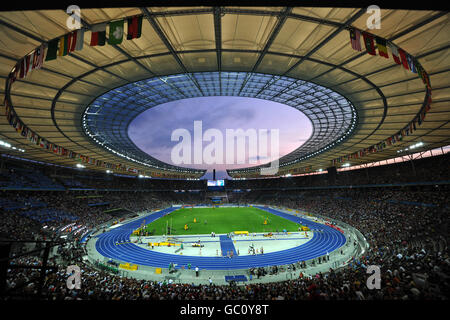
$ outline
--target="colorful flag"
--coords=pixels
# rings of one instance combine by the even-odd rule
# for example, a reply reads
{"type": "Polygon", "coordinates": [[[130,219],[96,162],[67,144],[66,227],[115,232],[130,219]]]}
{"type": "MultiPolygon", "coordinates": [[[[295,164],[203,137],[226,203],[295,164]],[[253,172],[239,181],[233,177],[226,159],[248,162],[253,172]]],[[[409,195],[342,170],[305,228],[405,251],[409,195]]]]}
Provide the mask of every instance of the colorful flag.
{"type": "Polygon", "coordinates": [[[415,61],[415,65],[419,78],[425,83],[423,75],[423,71],[424,71],[422,66],[421,65],[418,61],[415,61]]]}
{"type": "Polygon", "coordinates": [[[387,50],[386,41],[387,40],[377,37],[376,38],[376,42],[378,50],[379,55],[385,57],[385,58],[389,58],[387,50]]]}
{"type": "Polygon", "coordinates": [[[421,112],[420,117],[422,122],[425,120],[426,114],[425,110],[421,112]]]}
{"type": "Polygon", "coordinates": [[[16,65],[12,71],[9,78],[10,80],[10,85],[16,81],[19,71],[20,66],[21,65],[17,64],[16,65]]]}
{"type": "Polygon", "coordinates": [[[26,62],[24,57],[19,63],[19,78],[24,78],[26,75],[26,70],[27,72],[26,66],[26,62]]]}
{"type": "Polygon", "coordinates": [[[47,53],[45,61],[48,61],[53,60],[57,58],[57,52],[58,48],[59,38],[49,41],[47,53]]]}
{"type": "Polygon", "coordinates": [[[354,28],[351,28],[350,31],[350,36],[351,44],[353,49],[358,51],[362,51],[360,40],[360,36],[361,34],[359,30],[354,28]]]}
{"type": "Polygon", "coordinates": [[[39,69],[42,67],[44,59],[44,54],[45,48],[44,44],[40,44],[42,45],[36,49],[34,55],[33,65],[33,69],[39,69]]]}
{"type": "Polygon", "coordinates": [[[77,29],[77,42],[75,47],[75,51],[79,51],[83,49],[84,39],[84,31],[83,29],[79,29],[78,31],[77,29]]]}
{"type": "Polygon", "coordinates": [[[68,44],[69,38],[69,34],[63,35],[65,36],[60,37],[59,48],[58,54],[59,56],[63,56],[67,55],[69,51],[68,44]]]}
{"type": "Polygon", "coordinates": [[[409,67],[412,72],[417,73],[416,67],[415,66],[414,59],[411,55],[407,54],[406,54],[409,67]]]}
{"type": "Polygon", "coordinates": [[[25,137],[28,135],[28,127],[24,126],[23,127],[21,133],[22,136],[25,137]]]}
{"type": "Polygon", "coordinates": [[[387,141],[387,145],[390,145],[388,146],[392,145],[392,137],[390,137],[385,141],[387,141]]]}
{"type": "Polygon", "coordinates": [[[142,16],[135,16],[131,18],[128,18],[127,21],[128,28],[127,35],[127,40],[135,39],[136,38],[140,38],[142,29],[142,16]]]}
{"type": "Polygon", "coordinates": [[[388,45],[390,49],[394,60],[397,64],[401,64],[400,56],[399,55],[397,46],[389,42],[388,45]]]}
{"type": "Polygon", "coordinates": [[[75,48],[77,41],[77,33],[78,32],[74,31],[68,34],[68,53],[72,52],[76,49],[75,48]]]}
{"type": "Polygon", "coordinates": [[[374,39],[372,35],[368,33],[364,32],[363,31],[363,36],[366,49],[368,54],[372,55],[376,55],[375,47],[374,43],[374,39]]]}
{"type": "Polygon", "coordinates": [[[31,72],[33,70],[32,66],[33,67],[34,54],[34,50],[33,52],[25,57],[26,65],[26,72],[27,74],[31,72]]]}
{"type": "Polygon", "coordinates": [[[107,24],[103,22],[103,24],[96,25],[92,27],[91,32],[92,32],[91,37],[90,46],[103,46],[105,45],[106,35],[106,28],[107,24]]]}
{"type": "Polygon", "coordinates": [[[406,54],[406,52],[400,48],[398,48],[398,51],[401,59],[402,65],[403,65],[405,69],[409,70],[409,66],[406,54]]]}
{"type": "Polygon", "coordinates": [[[124,20],[120,20],[118,21],[110,22],[109,27],[109,35],[108,44],[113,45],[117,45],[121,43],[123,38],[124,28],[124,20]]]}
{"type": "Polygon", "coordinates": [[[429,77],[425,70],[424,69],[422,73],[424,80],[423,79],[424,83],[428,86],[427,87],[431,89],[431,86],[429,77]]]}
{"type": "Polygon", "coordinates": [[[82,50],[84,41],[84,30],[80,29],[78,29],[69,34],[69,52],[77,51],[82,50]]]}
{"type": "Polygon", "coordinates": [[[77,51],[82,50],[84,41],[84,31],[83,29],[79,29],[69,34],[69,52],[77,51]]]}
{"type": "Polygon", "coordinates": [[[432,103],[431,95],[428,95],[428,97],[425,107],[425,111],[428,112],[431,108],[431,101],[432,103]]]}

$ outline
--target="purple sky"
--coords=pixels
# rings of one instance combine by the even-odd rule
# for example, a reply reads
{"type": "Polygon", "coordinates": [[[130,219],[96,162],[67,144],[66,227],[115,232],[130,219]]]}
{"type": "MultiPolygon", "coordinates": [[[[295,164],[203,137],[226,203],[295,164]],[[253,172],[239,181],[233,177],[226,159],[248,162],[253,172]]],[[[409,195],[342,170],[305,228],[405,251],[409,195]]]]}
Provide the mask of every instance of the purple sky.
{"type": "MultiPolygon", "coordinates": [[[[279,129],[279,153],[280,157],[289,153],[296,149],[308,139],[312,131],[312,125],[308,118],[298,110],[283,104],[265,100],[252,98],[220,96],[221,97],[201,97],[174,101],[159,105],[144,112],[136,117],[129,126],[128,133],[133,142],[142,150],[156,159],[179,166],[209,170],[205,178],[212,178],[212,169],[216,169],[216,179],[228,178],[225,169],[233,169],[257,165],[248,163],[248,154],[246,154],[246,160],[245,164],[217,164],[210,165],[206,164],[199,165],[191,164],[174,164],[171,159],[171,151],[179,142],[171,140],[172,132],[180,127],[186,129],[191,133],[192,141],[192,153],[193,155],[194,121],[202,121],[203,134],[208,128],[214,128],[220,130],[224,138],[224,146],[223,151],[225,160],[226,154],[225,141],[226,129],[269,129],[279,129]]],[[[268,159],[262,159],[258,164],[268,163],[268,159]]],[[[204,148],[212,142],[203,142],[204,148]]],[[[271,152],[269,147],[268,156],[271,152]]]]}

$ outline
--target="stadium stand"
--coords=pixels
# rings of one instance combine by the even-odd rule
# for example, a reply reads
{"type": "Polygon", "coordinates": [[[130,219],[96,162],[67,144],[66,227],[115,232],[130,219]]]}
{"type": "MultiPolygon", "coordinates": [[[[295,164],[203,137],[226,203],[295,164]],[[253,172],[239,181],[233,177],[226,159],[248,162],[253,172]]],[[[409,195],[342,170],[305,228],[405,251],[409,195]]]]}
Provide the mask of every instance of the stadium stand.
{"type": "MultiPolygon", "coordinates": [[[[252,203],[260,201],[265,204],[301,209],[340,220],[358,228],[370,242],[370,250],[360,259],[356,259],[343,269],[319,274],[314,278],[306,278],[266,284],[254,284],[247,282],[242,286],[199,285],[194,287],[180,284],[159,284],[155,282],[125,278],[113,272],[114,267],[96,266],[84,263],[82,257],[86,253],[82,243],[70,241],[67,247],[59,246],[58,255],[49,262],[58,265],[58,271],[47,276],[43,293],[47,299],[104,299],[108,300],[149,299],[300,299],[314,300],[447,299],[449,292],[449,281],[450,261],[448,253],[448,217],[449,211],[448,184],[437,184],[449,179],[449,170],[442,164],[448,161],[448,155],[414,161],[416,175],[408,176],[408,163],[337,173],[336,188],[322,185],[319,189],[304,188],[304,180],[316,180],[319,187],[323,182],[321,175],[275,179],[235,181],[231,180],[227,191],[230,202],[252,203]],[[86,278],[86,284],[80,291],[70,291],[62,285],[65,275],[64,266],[74,262],[82,263],[86,278]],[[382,265],[382,290],[370,291],[365,285],[365,267],[372,264],[382,265]],[[367,170],[373,184],[371,188],[367,187],[367,170]],[[407,176],[404,180],[397,179],[397,172],[407,176]],[[399,180],[408,184],[399,186],[394,183],[399,180]],[[393,185],[389,187],[376,185],[380,183],[393,185]],[[425,180],[435,184],[421,185],[425,180]],[[350,189],[346,181],[354,182],[350,189]],[[233,192],[238,187],[245,192],[233,192]],[[290,187],[278,188],[286,184],[290,187]]],[[[145,181],[150,188],[142,193],[131,190],[133,186],[143,184],[139,179],[125,179],[118,177],[118,183],[111,182],[113,187],[131,187],[121,192],[99,191],[104,188],[91,191],[46,191],[44,186],[41,191],[10,191],[3,189],[0,199],[2,224],[0,230],[3,239],[55,239],[63,234],[79,239],[80,234],[74,235],[61,229],[75,218],[77,224],[87,226],[87,230],[114,218],[97,207],[89,207],[90,201],[107,201],[114,207],[126,208],[131,211],[145,210],[167,206],[173,203],[205,203],[207,192],[174,192],[184,182],[171,180],[145,181]],[[47,224],[52,227],[43,230],[47,224]]],[[[13,288],[23,279],[31,278],[33,270],[15,271],[8,275],[7,286],[13,288]]],[[[20,257],[20,263],[30,264],[43,263],[38,256],[20,257]]],[[[36,293],[36,283],[21,289],[24,294],[36,293]]],[[[199,189],[200,182],[185,182],[199,189]]],[[[259,276],[263,277],[264,272],[258,271],[259,276]]],[[[96,181],[88,187],[96,186],[96,181]]]]}

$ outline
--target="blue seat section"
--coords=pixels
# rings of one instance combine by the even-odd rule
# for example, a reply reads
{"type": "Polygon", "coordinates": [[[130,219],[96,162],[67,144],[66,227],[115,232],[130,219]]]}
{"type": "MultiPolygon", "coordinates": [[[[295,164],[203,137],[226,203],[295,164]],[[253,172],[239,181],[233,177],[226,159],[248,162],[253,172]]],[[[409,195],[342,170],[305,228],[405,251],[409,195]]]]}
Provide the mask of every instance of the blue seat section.
{"type": "Polygon", "coordinates": [[[36,209],[23,211],[19,212],[20,215],[29,218],[38,222],[43,223],[57,221],[75,221],[79,219],[78,217],[64,211],[52,208],[43,208],[39,209],[36,209]]]}
{"type": "Polygon", "coordinates": [[[27,208],[25,202],[21,201],[16,201],[4,198],[1,198],[0,201],[0,206],[3,210],[8,211],[12,210],[25,209],[27,208]]]}
{"type": "Polygon", "coordinates": [[[274,214],[307,226],[312,230],[319,229],[324,231],[320,233],[314,233],[312,239],[302,245],[288,249],[275,252],[265,253],[262,255],[240,256],[235,255],[232,259],[214,256],[210,257],[198,256],[177,255],[152,251],[132,243],[126,243],[119,245],[114,245],[118,242],[122,243],[130,241],[130,236],[134,230],[141,226],[142,221],[145,219],[146,223],[151,222],[176,209],[174,208],[168,208],[146,217],[138,219],[134,221],[99,235],[96,244],[96,250],[103,256],[121,261],[148,266],[166,268],[171,263],[177,264],[176,268],[186,267],[190,264],[205,270],[247,269],[254,267],[260,267],[289,264],[300,261],[304,261],[325,255],[339,248],[345,244],[346,240],[345,236],[340,232],[330,227],[291,215],[286,214],[269,208],[260,207],[261,210],[265,210],[274,214]]]}
{"type": "Polygon", "coordinates": [[[34,189],[38,188],[41,189],[55,189],[64,190],[64,187],[62,185],[48,177],[45,174],[38,170],[27,169],[23,168],[10,168],[13,169],[6,173],[0,174],[0,188],[11,188],[34,189]]]}
{"type": "Polygon", "coordinates": [[[223,256],[227,256],[227,253],[231,251],[233,252],[233,256],[237,256],[237,252],[234,246],[232,239],[228,238],[228,236],[226,235],[221,235],[219,236],[222,253],[223,256]]]}
{"type": "Polygon", "coordinates": [[[47,204],[39,200],[38,200],[31,198],[22,198],[14,200],[13,200],[6,198],[0,198],[0,208],[1,208],[6,211],[31,208],[40,208],[47,207],[47,204]]]}
{"type": "Polygon", "coordinates": [[[246,282],[248,280],[246,276],[244,275],[235,275],[233,276],[225,276],[225,281],[228,282],[232,281],[239,282],[239,281],[246,282]]]}

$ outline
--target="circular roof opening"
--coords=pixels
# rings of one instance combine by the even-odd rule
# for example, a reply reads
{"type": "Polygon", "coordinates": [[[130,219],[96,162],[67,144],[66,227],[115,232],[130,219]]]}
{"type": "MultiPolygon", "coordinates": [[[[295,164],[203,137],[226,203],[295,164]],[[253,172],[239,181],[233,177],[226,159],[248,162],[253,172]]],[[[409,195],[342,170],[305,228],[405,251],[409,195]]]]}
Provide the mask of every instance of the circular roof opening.
{"type": "MultiPolygon", "coordinates": [[[[83,112],[81,123],[84,132],[96,143],[116,155],[146,167],[171,171],[175,173],[204,174],[205,170],[186,166],[175,165],[159,160],[145,152],[132,141],[128,133],[130,124],[134,119],[147,110],[166,103],[194,98],[230,97],[253,98],[263,101],[271,101],[297,109],[311,121],[312,133],[305,143],[290,153],[280,157],[278,162],[280,167],[285,167],[321,153],[342,142],[350,136],[356,128],[358,119],[356,109],[349,100],[340,94],[326,87],[307,81],[284,76],[247,72],[209,72],[187,73],[153,77],[126,84],[104,93],[92,101],[83,112]]],[[[251,167],[226,170],[230,174],[259,170],[260,165],[252,163],[251,167]]],[[[214,115],[215,120],[231,115],[226,115],[226,107],[219,111],[203,111],[204,115],[220,113],[221,117],[214,115]]],[[[169,109],[162,113],[174,114],[169,109]]],[[[184,129],[193,128],[194,123],[184,129]]],[[[194,160],[195,165],[203,162],[194,160]]],[[[278,114],[272,120],[282,117],[278,114]]],[[[211,124],[212,128],[216,128],[215,124],[211,124]]]]}
{"type": "Polygon", "coordinates": [[[310,138],[313,130],[312,124],[308,117],[298,110],[287,105],[271,101],[254,98],[226,96],[213,96],[184,99],[165,103],[144,111],[131,121],[128,127],[128,136],[135,145],[144,152],[160,161],[177,166],[209,170],[216,169],[216,178],[226,178],[226,169],[235,169],[265,164],[288,154],[300,147],[310,138]]]}

